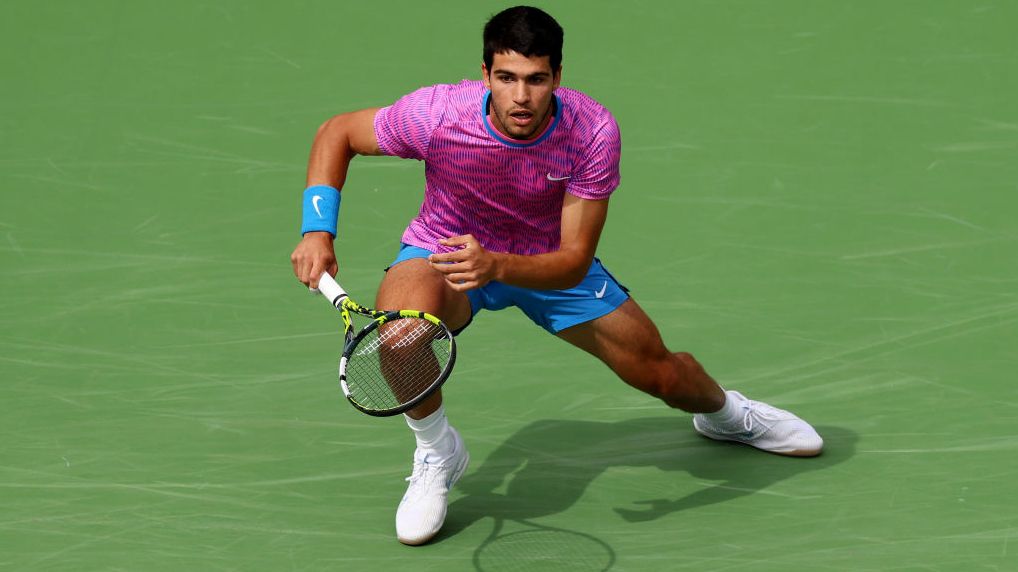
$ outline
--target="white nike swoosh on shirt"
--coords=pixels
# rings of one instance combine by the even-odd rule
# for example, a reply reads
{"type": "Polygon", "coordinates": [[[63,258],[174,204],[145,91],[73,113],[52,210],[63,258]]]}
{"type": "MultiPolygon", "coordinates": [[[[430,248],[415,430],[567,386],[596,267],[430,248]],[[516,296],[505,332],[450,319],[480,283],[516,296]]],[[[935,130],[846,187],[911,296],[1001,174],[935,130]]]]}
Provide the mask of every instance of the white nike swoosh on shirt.
{"type": "Polygon", "coordinates": [[[319,218],[324,218],[319,208],[319,202],[323,197],[319,195],[314,195],[312,199],[313,206],[317,213],[319,218]]]}
{"type": "Polygon", "coordinates": [[[599,299],[603,298],[606,292],[607,285],[607,281],[605,281],[601,289],[598,291],[594,293],[596,298],[599,299]]]}
{"type": "Polygon", "coordinates": [[[553,177],[551,173],[549,171],[546,176],[549,181],[560,181],[565,180],[571,178],[571,176],[557,177],[553,177]]]}

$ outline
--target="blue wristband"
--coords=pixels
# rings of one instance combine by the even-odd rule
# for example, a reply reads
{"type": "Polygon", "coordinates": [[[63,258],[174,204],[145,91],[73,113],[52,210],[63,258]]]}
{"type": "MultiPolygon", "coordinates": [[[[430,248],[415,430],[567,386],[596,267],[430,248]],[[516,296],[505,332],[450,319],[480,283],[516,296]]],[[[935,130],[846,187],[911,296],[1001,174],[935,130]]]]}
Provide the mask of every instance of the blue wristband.
{"type": "Polygon", "coordinates": [[[303,195],[303,212],[301,234],[318,231],[327,231],[335,238],[337,234],[337,223],[338,213],[341,197],[341,193],[333,187],[325,185],[317,185],[306,188],[303,195]]]}

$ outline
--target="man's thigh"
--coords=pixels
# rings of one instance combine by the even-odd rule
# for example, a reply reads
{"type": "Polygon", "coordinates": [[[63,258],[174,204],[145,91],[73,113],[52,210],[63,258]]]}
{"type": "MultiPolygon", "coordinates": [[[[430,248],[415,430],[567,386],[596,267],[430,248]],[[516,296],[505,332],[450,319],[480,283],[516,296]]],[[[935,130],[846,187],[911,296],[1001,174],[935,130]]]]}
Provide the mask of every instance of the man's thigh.
{"type": "Polygon", "coordinates": [[[407,309],[424,311],[441,318],[452,331],[457,331],[469,323],[471,316],[471,306],[466,294],[452,290],[445,282],[443,275],[432,269],[427,260],[423,258],[413,258],[398,263],[388,269],[380,285],[376,299],[376,308],[388,310],[407,309]]]}
{"type": "Polygon", "coordinates": [[[664,345],[657,327],[637,303],[631,297],[612,312],[593,320],[560,331],[557,336],[599,358],[625,380],[637,375],[651,362],[667,357],[670,353],[664,345]]]}

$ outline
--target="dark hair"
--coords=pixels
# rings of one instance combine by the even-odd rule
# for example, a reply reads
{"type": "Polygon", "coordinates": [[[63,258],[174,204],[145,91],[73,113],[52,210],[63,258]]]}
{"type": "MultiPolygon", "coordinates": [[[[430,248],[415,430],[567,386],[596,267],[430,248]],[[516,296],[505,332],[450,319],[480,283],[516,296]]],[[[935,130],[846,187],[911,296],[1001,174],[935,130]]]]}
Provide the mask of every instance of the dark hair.
{"type": "Polygon", "coordinates": [[[503,53],[514,51],[526,57],[541,56],[549,56],[552,72],[556,72],[561,64],[563,39],[563,29],[549,14],[535,7],[517,6],[505,10],[493,16],[484,27],[483,36],[483,62],[490,72],[495,53],[503,53]]]}

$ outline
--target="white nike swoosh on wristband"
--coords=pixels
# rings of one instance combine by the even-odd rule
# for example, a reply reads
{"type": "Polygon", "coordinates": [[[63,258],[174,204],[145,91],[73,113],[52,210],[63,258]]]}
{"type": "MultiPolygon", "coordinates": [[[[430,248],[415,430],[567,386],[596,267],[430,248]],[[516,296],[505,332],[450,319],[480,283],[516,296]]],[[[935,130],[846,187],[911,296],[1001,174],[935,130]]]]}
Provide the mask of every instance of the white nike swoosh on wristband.
{"type": "Polygon", "coordinates": [[[319,208],[319,202],[323,197],[319,195],[314,195],[312,199],[314,209],[317,213],[319,218],[324,218],[319,208]]]}

